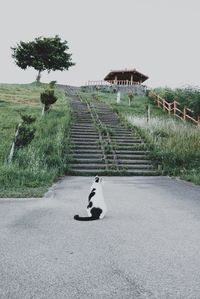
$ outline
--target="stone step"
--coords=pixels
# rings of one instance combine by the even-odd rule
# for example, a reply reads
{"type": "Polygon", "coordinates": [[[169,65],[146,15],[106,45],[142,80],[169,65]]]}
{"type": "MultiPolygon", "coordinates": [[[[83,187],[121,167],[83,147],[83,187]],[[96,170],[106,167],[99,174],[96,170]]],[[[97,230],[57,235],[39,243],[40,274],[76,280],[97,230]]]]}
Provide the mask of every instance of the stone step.
{"type": "MultiPolygon", "coordinates": [[[[106,169],[106,164],[102,163],[90,163],[92,164],[84,163],[80,163],[76,162],[78,163],[72,163],[70,166],[71,169],[102,169],[106,169]]],[[[152,165],[146,164],[129,164],[119,165],[115,166],[114,164],[110,164],[110,167],[111,169],[117,167],[119,168],[119,170],[136,169],[152,169],[153,167],[152,165]]]]}
{"type": "Polygon", "coordinates": [[[80,138],[79,138],[72,136],[71,137],[72,141],[75,143],[80,143],[78,142],[83,143],[89,143],[87,144],[92,143],[100,141],[99,140],[98,136],[94,136],[92,139],[92,137],[84,136],[80,136],[80,138]]]}
{"type": "Polygon", "coordinates": [[[99,119],[103,122],[117,123],[118,125],[119,121],[117,118],[109,116],[99,116],[99,119]]]}
{"type": "Polygon", "coordinates": [[[128,144],[126,143],[130,143],[130,144],[138,142],[139,143],[143,142],[143,140],[138,138],[126,138],[128,139],[113,138],[111,135],[111,140],[116,143],[123,143],[121,144],[125,143],[128,144]]]}
{"type": "Polygon", "coordinates": [[[114,124],[112,125],[118,125],[119,124],[119,120],[118,119],[109,117],[110,118],[103,117],[99,117],[99,118],[103,123],[112,124],[110,125],[114,124]]]}
{"type": "Polygon", "coordinates": [[[97,159],[99,158],[93,158],[95,159],[89,158],[78,158],[76,157],[78,156],[74,157],[74,160],[70,163],[73,164],[88,164],[86,165],[93,164],[105,164],[105,161],[101,158],[97,159]]]}
{"type": "MultiPolygon", "coordinates": [[[[114,134],[118,136],[119,135],[131,135],[129,134],[131,133],[126,130],[120,130],[114,129],[111,127],[108,128],[111,129],[114,134]]],[[[132,134],[131,136],[133,136],[132,134]]]]}
{"type": "Polygon", "coordinates": [[[93,146],[92,144],[90,145],[84,144],[80,144],[75,147],[81,150],[84,150],[82,149],[87,150],[93,150],[91,149],[95,150],[99,150],[101,148],[97,146],[99,145],[94,144],[93,146]]]}
{"type": "Polygon", "coordinates": [[[74,153],[73,157],[78,160],[81,159],[98,159],[96,160],[101,159],[102,161],[103,157],[103,156],[101,152],[99,154],[93,153],[74,153]]]}
{"type": "Polygon", "coordinates": [[[117,154],[118,161],[119,160],[134,160],[141,159],[139,160],[146,159],[147,157],[147,155],[146,154],[140,155],[141,154],[134,155],[136,154],[130,155],[125,155],[127,154],[121,155],[117,154]]]}
{"type": "Polygon", "coordinates": [[[99,135],[95,134],[87,134],[85,131],[84,133],[76,134],[72,133],[71,132],[70,137],[76,140],[83,140],[87,139],[90,140],[90,139],[92,140],[97,139],[95,140],[99,140],[99,135]]]}
{"type": "Polygon", "coordinates": [[[120,134],[116,132],[110,131],[112,132],[108,132],[110,133],[110,137],[116,139],[142,139],[141,136],[137,135],[129,134],[120,134]]]}
{"type": "Polygon", "coordinates": [[[122,164],[118,165],[119,168],[122,169],[120,168],[131,169],[153,169],[153,165],[149,164],[122,164]]]}
{"type": "Polygon", "coordinates": [[[85,149],[81,148],[83,149],[77,148],[76,150],[76,147],[73,151],[74,154],[95,154],[93,153],[98,154],[102,154],[102,152],[100,148],[90,149],[92,148],[85,149]]]}
{"type": "Polygon", "coordinates": [[[92,119],[90,113],[89,113],[86,111],[79,111],[75,113],[73,113],[73,117],[81,116],[83,118],[79,119],[82,120],[87,119],[85,120],[90,119],[91,120],[92,119]]]}
{"type": "Polygon", "coordinates": [[[94,141],[84,140],[80,140],[82,141],[78,140],[78,141],[73,139],[72,140],[73,144],[77,146],[81,145],[85,145],[88,146],[86,145],[91,146],[89,145],[95,146],[93,145],[99,146],[98,141],[99,140],[94,139],[94,141]]]}
{"type": "Polygon", "coordinates": [[[77,127],[73,126],[71,129],[71,132],[80,132],[87,133],[85,132],[90,133],[97,133],[97,132],[96,128],[92,126],[90,127],[84,127],[86,126],[82,127],[82,126],[77,127]]]}
{"type": "Polygon", "coordinates": [[[84,139],[85,135],[87,138],[87,136],[89,137],[93,137],[98,136],[96,137],[100,136],[96,133],[98,132],[92,131],[84,130],[82,131],[70,131],[70,135],[81,137],[81,135],[84,139]]]}
{"type": "Polygon", "coordinates": [[[92,169],[106,169],[106,165],[104,164],[93,163],[89,164],[79,163],[73,163],[75,164],[71,164],[70,167],[72,169],[89,169],[87,170],[92,169]]]}
{"type": "Polygon", "coordinates": [[[96,131],[96,129],[93,123],[91,124],[86,125],[85,123],[85,125],[79,124],[78,125],[77,123],[73,125],[72,128],[77,129],[95,129],[96,131]]]}
{"type": "Polygon", "coordinates": [[[85,176],[85,175],[89,176],[104,175],[123,176],[154,176],[158,175],[158,172],[154,170],[124,170],[120,172],[121,171],[114,170],[110,170],[94,169],[89,170],[83,169],[77,169],[79,168],[70,171],[71,176],[72,175],[81,175],[85,176]]]}
{"type": "MultiPolygon", "coordinates": [[[[119,165],[126,164],[134,165],[139,164],[144,164],[146,165],[151,164],[152,166],[152,161],[145,159],[140,160],[136,159],[138,160],[130,159],[132,160],[128,159],[130,160],[126,159],[128,160],[125,159],[121,160],[123,159],[118,159],[117,162],[119,165]]],[[[114,160],[110,160],[109,158],[108,163],[110,163],[111,161],[115,161],[114,160]]]]}
{"type": "Polygon", "coordinates": [[[95,128],[93,129],[84,129],[78,128],[80,129],[72,128],[70,130],[71,133],[77,134],[75,135],[82,134],[95,135],[99,135],[98,134],[95,128]]]}
{"type": "Polygon", "coordinates": [[[75,122],[79,124],[84,124],[82,125],[87,124],[93,124],[92,120],[90,119],[82,119],[82,115],[80,115],[78,116],[73,119],[74,121],[75,122]],[[80,120],[81,117],[82,120],[80,120]]]}
{"type": "Polygon", "coordinates": [[[78,119],[74,120],[76,121],[76,125],[78,125],[80,127],[94,127],[94,123],[92,122],[87,121],[89,122],[83,122],[78,119]]]}
{"type": "Polygon", "coordinates": [[[75,136],[73,137],[80,138],[78,137],[82,138],[83,136],[83,138],[87,136],[92,138],[93,137],[99,137],[99,134],[98,134],[94,132],[79,131],[70,131],[70,135],[75,136]]]}
{"type": "Polygon", "coordinates": [[[98,135],[96,136],[89,136],[87,135],[83,136],[85,135],[78,136],[74,135],[70,135],[72,141],[73,140],[78,142],[78,141],[82,142],[80,141],[87,141],[89,142],[92,141],[90,142],[97,141],[95,142],[99,141],[99,137],[98,135]]]}
{"type": "Polygon", "coordinates": [[[148,154],[149,152],[150,151],[138,150],[133,150],[135,149],[131,150],[127,149],[126,150],[122,150],[116,149],[116,151],[115,151],[117,155],[133,155],[131,154],[135,155],[144,154],[148,154]]]}
{"type": "Polygon", "coordinates": [[[121,143],[114,142],[117,144],[117,148],[119,149],[126,148],[124,149],[128,148],[126,149],[133,147],[135,146],[133,145],[137,145],[141,146],[145,144],[139,140],[135,140],[131,142],[121,143]]]}

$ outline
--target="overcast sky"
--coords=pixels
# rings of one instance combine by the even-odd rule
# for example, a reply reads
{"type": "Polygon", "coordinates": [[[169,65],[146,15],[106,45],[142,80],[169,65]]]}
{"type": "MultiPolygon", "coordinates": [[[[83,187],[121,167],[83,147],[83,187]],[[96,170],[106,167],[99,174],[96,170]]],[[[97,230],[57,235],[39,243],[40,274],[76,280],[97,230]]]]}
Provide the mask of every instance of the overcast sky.
{"type": "Polygon", "coordinates": [[[1,36],[0,59],[0,83],[25,83],[34,82],[36,75],[36,71],[30,68],[25,71],[16,66],[11,56],[10,47],[16,45],[20,40],[29,41],[39,36],[54,36],[58,34],[63,39],[67,40],[72,58],[76,65],[67,71],[61,71],[52,72],[48,75],[45,71],[42,75],[42,82],[48,82],[55,79],[60,83],[75,85],[83,85],[89,80],[102,80],[110,70],[130,68],[134,68],[150,77],[146,84],[150,87],[164,86],[177,87],[187,84],[200,86],[200,0],[194,0],[63,0],[53,1],[49,0],[1,0],[1,16],[0,20],[1,36]]]}

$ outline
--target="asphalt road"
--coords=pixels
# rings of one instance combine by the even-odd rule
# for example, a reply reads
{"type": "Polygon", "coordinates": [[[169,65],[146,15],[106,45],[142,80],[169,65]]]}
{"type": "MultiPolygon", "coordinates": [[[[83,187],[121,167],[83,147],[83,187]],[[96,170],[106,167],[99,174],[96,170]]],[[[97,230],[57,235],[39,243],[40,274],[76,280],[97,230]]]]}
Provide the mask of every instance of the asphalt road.
{"type": "Polygon", "coordinates": [[[104,192],[108,208],[108,215],[102,220],[87,222],[78,222],[73,219],[74,214],[86,215],[85,209],[87,202],[87,196],[93,177],[67,177],[52,188],[44,199],[21,199],[0,200],[0,298],[11,299],[31,299],[93,298],[112,299],[163,298],[196,299],[200,298],[200,188],[189,183],[175,180],[165,177],[105,177],[104,192]]]}

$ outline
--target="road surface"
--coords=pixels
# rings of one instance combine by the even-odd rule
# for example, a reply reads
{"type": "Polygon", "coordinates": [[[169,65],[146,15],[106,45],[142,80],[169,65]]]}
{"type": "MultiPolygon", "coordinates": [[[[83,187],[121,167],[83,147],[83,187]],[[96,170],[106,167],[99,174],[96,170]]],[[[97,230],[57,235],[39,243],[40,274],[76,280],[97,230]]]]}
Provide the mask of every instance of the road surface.
{"type": "Polygon", "coordinates": [[[86,215],[87,196],[93,177],[66,177],[54,186],[43,199],[0,199],[0,298],[10,299],[57,299],[92,298],[112,299],[164,298],[196,299],[200,298],[200,187],[191,184],[166,177],[105,177],[104,192],[108,208],[107,217],[102,220],[87,222],[78,222],[73,219],[74,214],[86,215]]]}

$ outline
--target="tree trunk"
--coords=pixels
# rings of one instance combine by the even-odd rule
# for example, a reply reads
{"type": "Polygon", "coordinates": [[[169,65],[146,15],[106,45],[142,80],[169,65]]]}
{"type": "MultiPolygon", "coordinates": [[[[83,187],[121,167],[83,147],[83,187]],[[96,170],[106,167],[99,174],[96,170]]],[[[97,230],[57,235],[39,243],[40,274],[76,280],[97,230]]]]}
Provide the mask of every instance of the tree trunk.
{"type": "Polygon", "coordinates": [[[8,163],[10,164],[12,161],[15,149],[15,145],[16,141],[17,138],[19,133],[19,129],[21,125],[21,123],[19,123],[15,133],[15,139],[12,144],[10,152],[8,158],[8,163]]]}
{"type": "Polygon", "coordinates": [[[36,82],[39,83],[40,83],[41,75],[41,69],[40,71],[39,69],[38,74],[36,78],[36,82]]]}

